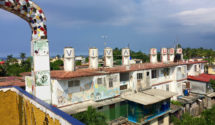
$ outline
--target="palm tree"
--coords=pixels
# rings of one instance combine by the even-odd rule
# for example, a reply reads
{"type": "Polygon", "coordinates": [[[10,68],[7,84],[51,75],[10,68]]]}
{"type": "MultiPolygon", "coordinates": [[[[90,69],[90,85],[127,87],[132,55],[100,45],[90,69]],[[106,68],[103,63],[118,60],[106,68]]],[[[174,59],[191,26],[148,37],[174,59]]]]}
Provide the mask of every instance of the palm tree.
{"type": "Polygon", "coordinates": [[[106,121],[106,117],[100,113],[101,112],[96,111],[96,109],[91,106],[89,106],[87,111],[73,115],[73,117],[74,117],[87,125],[107,125],[106,121]]]}
{"type": "Polygon", "coordinates": [[[24,53],[20,53],[20,57],[22,60],[23,62],[26,57],[26,54],[24,53]]]}

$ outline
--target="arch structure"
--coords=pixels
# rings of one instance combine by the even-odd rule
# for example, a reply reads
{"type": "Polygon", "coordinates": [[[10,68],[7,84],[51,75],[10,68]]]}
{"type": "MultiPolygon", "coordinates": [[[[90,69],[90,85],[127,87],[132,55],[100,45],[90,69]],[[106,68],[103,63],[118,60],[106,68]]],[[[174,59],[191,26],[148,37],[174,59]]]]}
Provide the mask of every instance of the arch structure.
{"type": "Polygon", "coordinates": [[[32,30],[31,51],[31,55],[33,60],[32,67],[32,77],[30,77],[31,83],[33,84],[28,84],[29,87],[30,85],[32,89],[30,92],[37,97],[49,103],[51,103],[51,94],[50,73],[49,52],[49,47],[47,37],[47,33],[46,18],[41,8],[33,2],[29,0],[0,0],[0,8],[1,8],[18,16],[27,21],[30,26],[32,30]]]}

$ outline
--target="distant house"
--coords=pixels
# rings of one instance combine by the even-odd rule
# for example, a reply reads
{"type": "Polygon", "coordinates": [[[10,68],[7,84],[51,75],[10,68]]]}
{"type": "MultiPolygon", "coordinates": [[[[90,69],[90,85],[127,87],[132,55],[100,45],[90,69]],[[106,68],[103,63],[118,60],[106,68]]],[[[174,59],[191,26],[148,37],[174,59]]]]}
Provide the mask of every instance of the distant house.
{"type": "Polygon", "coordinates": [[[11,76],[7,77],[0,77],[0,87],[11,86],[17,86],[23,88],[21,89],[25,89],[25,79],[24,81],[23,77],[11,76]]]}
{"type": "Polygon", "coordinates": [[[0,65],[4,64],[6,62],[0,59],[0,65]]]}

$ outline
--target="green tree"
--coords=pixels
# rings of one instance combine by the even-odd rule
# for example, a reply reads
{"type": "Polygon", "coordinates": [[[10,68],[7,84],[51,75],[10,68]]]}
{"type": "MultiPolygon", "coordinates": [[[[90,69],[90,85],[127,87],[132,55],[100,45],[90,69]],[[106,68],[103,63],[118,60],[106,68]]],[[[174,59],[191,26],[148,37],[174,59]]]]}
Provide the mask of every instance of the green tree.
{"type": "Polygon", "coordinates": [[[26,57],[26,54],[24,53],[20,53],[20,57],[22,60],[23,62],[26,57]]]}
{"type": "Polygon", "coordinates": [[[121,53],[121,49],[117,48],[116,48],[114,49],[113,50],[113,59],[116,60],[121,60],[122,58],[121,53]]]}
{"type": "Polygon", "coordinates": [[[50,69],[53,70],[60,70],[61,68],[59,67],[63,66],[63,61],[61,60],[57,60],[55,61],[50,63],[50,69]]]}
{"type": "Polygon", "coordinates": [[[90,106],[87,111],[83,112],[73,115],[73,117],[86,124],[87,125],[107,125],[105,116],[100,113],[101,112],[96,111],[96,109],[90,106]]]}
{"type": "Polygon", "coordinates": [[[211,109],[207,109],[204,111],[203,111],[201,115],[202,119],[204,119],[206,121],[207,125],[215,125],[215,107],[214,105],[211,109]]]}
{"type": "Polygon", "coordinates": [[[18,62],[16,58],[13,57],[13,55],[8,55],[7,58],[6,62],[9,66],[9,64],[14,64],[18,62]]]}
{"type": "Polygon", "coordinates": [[[213,89],[215,92],[215,80],[211,79],[209,82],[210,85],[213,89]]]}
{"type": "Polygon", "coordinates": [[[19,76],[20,72],[21,74],[21,69],[19,64],[17,63],[9,65],[7,67],[7,75],[12,76],[19,76]]]}
{"type": "Polygon", "coordinates": [[[31,70],[32,59],[33,58],[29,57],[25,60],[23,60],[20,66],[21,72],[30,72],[31,70]]]}
{"type": "Polygon", "coordinates": [[[86,57],[85,62],[88,63],[89,61],[89,57],[86,57]]]}
{"type": "Polygon", "coordinates": [[[174,125],[207,125],[206,121],[201,117],[197,118],[199,117],[194,117],[187,113],[186,113],[184,114],[183,114],[181,119],[179,119],[175,117],[173,117],[173,121],[174,125]]]}
{"type": "Polygon", "coordinates": [[[0,65],[0,77],[7,76],[7,68],[5,64],[1,64],[3,65],[0,65]]]}
{"type": "Polygon", "coordinates": [[[76,66],[82,65],[82,63],[79,59],[79,61],[75,61],[76,66]]]}

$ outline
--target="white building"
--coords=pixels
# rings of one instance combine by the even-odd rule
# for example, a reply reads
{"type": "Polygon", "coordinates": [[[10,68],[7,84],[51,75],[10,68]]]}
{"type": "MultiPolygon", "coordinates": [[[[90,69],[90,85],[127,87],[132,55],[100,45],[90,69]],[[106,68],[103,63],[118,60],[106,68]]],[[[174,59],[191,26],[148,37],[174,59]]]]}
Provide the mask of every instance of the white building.
{"type": "MultiPolygon", "coordinates": [[[[150,106],[159,106],[156,109],[158,117],[164,117],[165,124],[168,124],[169,115],[168,114],[169,108],[170,102],[170,98],[176,100],[178,96],[183,96],[183,89],[187,82],[187,75],[197,75],[204,72],[204,61],[200,61],[190,62],[180,61],[176,62],[168,61],[167,56],[168,58],[167,52],[164,53],[165,58],[163,58],[163,62],[157,62],[156,57],[156,49],[151,49],[151,63],[147,63],[133,64],[126,63],[121,66],[112,67],[112,64],[108,67],[98,68],[98,62],[97,58],[98,52],[96,48],[92,48],[94,49],[90,49],[90,54],[92,55],[90,61],[92,64],[91,68],[82,69],[78,69],[74,71],[66,71],[62,70],[56,71],[51,71],[52,99],[52,104],[56,106],[62,110],[70,114],[81,112],[86,110],[88,106],[93,106],[98,108],[98,110],[105,112],[108,110],[108,116],[109,120],[113,120],[113,116],[110,112],[111,108],[119,106],[123,104],[129,105],[130,107],[139,105],[139,106],[143,105],[146,107],[150,108],[150,106]],[[166,110],[162,109],[163,112],[160,112],[160,108],[164,106],[168,107],[166,110]],[[139,98],[145,99],[139,102],[139,98]],[[163,93],[160,95],[157,93],[163,93]]],[[[158,119],[154,119],[144,116],[144,119],[136,119],[128,110],[129,120],[132,122],[144,123],[148,122],[151,124],[156,124],[158,121],[158,119]]],[[[126,55],[123,59],[125,61],[130,54],[123,54],[126,55]]],[[[26,89],[29,90],[33,86],[27,86],[26,89]]],[[[115,119],[119,114],[114,113],[115,119]]],[[[129,48],[125,50],[129,53],[129,48]]],[[[175,53],[171,53],[171,57],[172,55],[175,53]]],[[[72,65],[74,63],[69,63],[72,65]]],[[[109,63],[113,63],[112,61],[109,63]]]]}

